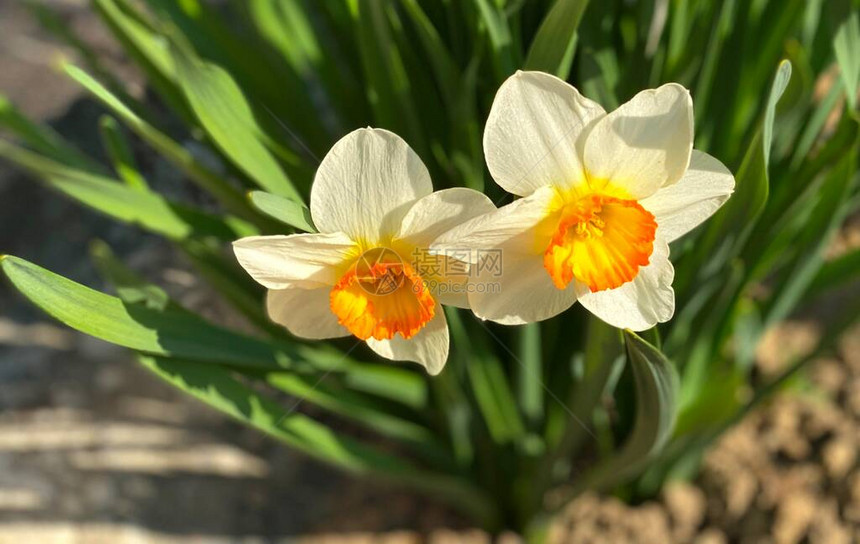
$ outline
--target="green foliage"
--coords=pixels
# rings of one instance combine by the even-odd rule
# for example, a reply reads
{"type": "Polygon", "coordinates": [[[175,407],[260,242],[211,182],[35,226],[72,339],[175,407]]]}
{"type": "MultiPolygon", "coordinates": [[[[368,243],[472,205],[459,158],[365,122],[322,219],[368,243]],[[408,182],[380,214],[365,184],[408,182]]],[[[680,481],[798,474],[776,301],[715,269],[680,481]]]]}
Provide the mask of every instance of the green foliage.
{"type": "Polygon", "coordinates": [[[640,498],[656,493],[665,478],[683,476],[710,442],[816,356],[827,352],[860,314],[856,303],[835,312],[813,354],[795,362],[773,382],[764,382],[751,371],[755,348],[763,334],[805,305],[860,281],[857,249],[829,260],[825,250],[836,231],[859,209],[857,96],[860,79],[860,27],[857,1],[758,0],[621,2],[481,0],[446,2],[423,0],[231,0],[216,8],[200,0],[92,0],[96,10],[145,78],[154,97],[137,99],[86,44],[47,7],[32,4],[41,24],[78,52],[81,66],[65,63],[59,69],[108,110],[98,125],[109,165],[86,155],[51,129],[31,121],[0,96],[0,157],[84,206],[172,241],[206,282],[255,327],[256,336],[233,331],[201,318],[125,268],[103,243],[93,244],[93,259],[118,296],[99,293],[14,256],[0,258],[0,268],[16,289],[53,317],[82,332],[133,349],[142,364],[170,383],[232,417],[325,462],[356,474],[408,486],[449,502],[492,530],[506,527],[541,535],[540,518],[588,487],[640,498]],[[610,110],[644,88],[675,80],[693,91],[697,148],[714,155],[736,174],[737,192],[709,223],[672,244],[677,304],[675,319],[641,335],[616,330],[576,309],[550,322],[519,327],[490,326],[452,308],[448,313],[453,349],[445,372],[432,379],[408,364],[359,362],[368,355],[346,341],[333,345],[300,341],[267,320],[260,289],[234,262],[228,244],[241,236],[314,230],[306,200],[319,158],[346,132],[365,125],[386,128],[403,136],[427,164],[437,188],[465,186],[484,190],[495,201],[504,195],[486,173],[481,148],[482,127],[498,85],[517,69],[555,72],[610,110]],[[159,194],[141,157],[155,152],[218,204],[206,209],[159,194]],[[325,413],[325,424],[295,408],[299,401],[325,413]]]}

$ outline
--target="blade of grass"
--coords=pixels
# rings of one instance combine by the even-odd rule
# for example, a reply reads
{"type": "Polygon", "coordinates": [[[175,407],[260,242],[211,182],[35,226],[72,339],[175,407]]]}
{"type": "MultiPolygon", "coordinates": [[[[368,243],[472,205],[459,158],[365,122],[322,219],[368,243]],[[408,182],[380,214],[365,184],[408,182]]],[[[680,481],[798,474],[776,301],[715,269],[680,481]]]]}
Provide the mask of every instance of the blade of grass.
{"type": "Polygon", "coordinates": [[[116,114],[128,127],[160,153],[183,171],[202,188],[210,193],[227,208],[241,217],[259,221],[260,217],[249,205],[241,192],[197,161],[190,152],[145,121],[124,104],[106,88],[80,69],[70,64],[66,64],[62,66],[66,73],[116,114]]]}
{"type": "Polygon", "coordinates": [[[302,197],[262,142],[262,132],[254,118],[254,114],[242,91],[227,71],[216,65],[197,58],[192,51],[184,47],[172,46],[171,50],[176,67],[183,75],[179,83],[194,113],[212,140],[226,156],[259,186],[269,191],[289,198],[297,202],[302,202],[302,197]]]}
{"type": "Polygon", "coordinates": [[[106,115],[101,117],[99,126],[103,144],[117,174],[129,187],[143,190],[145,191],[149,189],[147,182],[140,173],[129,145],[122,132],[116,120],[112,117],[106,115]]]}
{"type": "Polygon", "coordinates": [[[541,24],[530,46],[524,65],[524,70],[536,70],[554,74],[563,79],[567,79],[574,53],[577,37],[577,29],[588,4],[588,0],[557,0],[552,6],[541,24]]]}
{"type": "Polygon", "coordinates": [[[230,242],[240,236],[254,234],[257,230],[241,220],[226,221],[219,217],[185,206],[168,201],[156,193],[133,188],[117,180],[96,174],[67,167],[37,154],[7,143],[0,140],[0,156],[27,170],[44,180],[48,186],[93,209],[121,221],[137,225],[145,229],[174,240],[180,240],[193,236],[213,236],[230,242]]]}
{"type": "Polygon", "coordinates": [[[269,193],[262,191],[250,191],[248,195],[251,205],[261,212],[293,228],[306,232],[317,232],[312,222],[309,209],[303,205],[291,200],[269,193]]]}
{"type": "Polygon", "coordinates": [[[15,287],[33,303],[58,320],[79,331],[109,342],[143,352],[259,369],[300,369],[305,366],[325,370],[345,367],[350,363],[341,356],[301,346],[267,343],[211,324],[196,315],[169,309],[159,310],[149,307],[127,304],[119,299],[91,289],[16,257],[4,256],[0,262],[3,271],[15,287]]]}

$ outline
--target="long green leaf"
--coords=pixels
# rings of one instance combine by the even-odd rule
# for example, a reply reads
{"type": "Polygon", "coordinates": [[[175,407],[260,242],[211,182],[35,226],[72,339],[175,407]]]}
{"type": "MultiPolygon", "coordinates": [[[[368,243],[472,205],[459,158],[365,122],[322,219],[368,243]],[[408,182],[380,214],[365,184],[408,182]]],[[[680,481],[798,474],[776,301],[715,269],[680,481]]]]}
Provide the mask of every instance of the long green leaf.
{"type": "Polygon", "coordinates": [[[156,355],[169,356],[268,370],[307,367],[311,360],[324,368],[342,368],[348,361],[331,352],[323,358],[317,357],[313,349],[272,344],[251,338],[211,324],[193,314],[124,303],[119,299],[88,288],[17,257],[4,256],[0,262],[3,271],[16,288],[33,303],[58,320],[79,331],[115,344],[156,355]]]}
{"type": "Polygon", "coordinates": [[[5,128],[30,148],[59,162],[92,172],[103,172],[103,167],[74,147],[48,126],[39,124],[34,122],[20,112],[5,96],[0,95],[0,128],[5,128]]]}
{"type": "Polygon", "coordinates": [[[227,71],[214,64],[197,58],[185,47],[173,46],[172,53],[177,68],[182,74],[179,82],[189,103],[201,124],[216,145],[245,173],[261,187],[269,191],[301,202],[301,196],[263,143],[263,133],[255,120],[253,111],[242,91],[227,71]]]}
{"type": "Polygon", "coordinates": [[[142,69],[146,75],[148,83],[155,88],[171,109],[186,121],[191,119],[176,83],[176,76],[170,56],[167,40],[155,31],[150,23],[138,12],[131,7],[126,0],[93,0],[93,6],[102,17],[117,39],[123,46],[124,50],[142,69]]]}
{"type": "Polygon", "coordinates": [[[90,244],[90,256],[101,277],[112,284],[119,298],[123,301],[130,304],[140,304],[146,307],[161,311],[170,308],[175,311],[183,312],[185,309],[173,302],[165,291],[159,287],[143,280],[127,268],[115,256],[108,245],[104,241],[96,240],[90,244]]]}
{"type": "Polygon", "coordinates": [[[538,323],[531,323],[520,328],[518,356],[519,363],[518,398],[522,412],[531,425],[535,426],[542,419],[544,408],[543,372],[544,368],[541,345],[541,330],[538,323]]]}
{"type": "Polygon", "coordinates": [[[248,195],[251,204],[259,211],[287,225],[305,232],[317,232],[312,222],[309,209],[305,206],[292,200],[276,195],[262,191],[251,191],[248,195]]]}
{"type": "Polygon", "coordinates": [[[691,261],[686,259],[683,264],[688,273],[678,275],[677,282],[679,292],[684,293],[693,286],[697,277],[713,274],[738,253],[754,231],[756,219],[765,207],[769,192],[769,176],[768,169],[776,106],[787,86],[791,75],[791,63],[784,60],[777,70],[759,131],[753,139],[736,176],[736,191],[729,200],[709,222],[707,229],[697,244],[691,261]]]}
{"type": "Polygon", "coordinates": [[[428,148],[420,122],[417,116],[418,106],[413,102],[411,83],[401,53],[396,44],[385,12],[389,5],[389,0],[366,0],[355,5],[356,11],[353,15],[360,49],[362,62],[368,86],[367,92],[377,122],[384,128],[389,128],[403,137],[423,155],[428,148]]]}
{"type": "MultiPolygon", "coordinates": [[[[474,395],[488,429],[494,441],[501,444],[511,442],[522,437],[526,429],[518,413],[516,400],[500,362],[486,345],[475,345],[474,342],[480,342],[481,336],[469,335],[459,314],[455,309],[451,308],[446,313],[453,341],[459,348],[453,355],[461,359],[460,364],[464,366],[474,395]]],[[[486,330],[505,350],[510,349],[487,328],[486,330]]]]}
{"type": "Polygon", "coordinates": [[[149,188],[146,181],[139,171],[128,143],[115,119],[109,116],[103,116],[100,120],[100,128],[103,144],[113,164],[117,175],[124,180],[129,187],[145,190],[149,188]]]}
{"type": "Polygon", "coordinates": [[[492,58],[499,81],[503,80],[515,71],[517,64],[514,54],[510,27],[504,13],[490,0],[474,0],[482,20],[486,28],[493,54],[492,58]]]}
{"type": "Polygon", "coordinates": [[[554,74],[563,79],[568,76],[574,52],[577,35],[577,29],[588,4],[588,0],[557,0],[554,4],[542,22],[532,43],[525,61],[524,69],[542,71],[554,74]]]}
{"type": "Polygon", "coordinates": [[[390,412],[390,407],[386,407],[367,396],[348,389],[333,387],[320,380],[313,380],[309,377],[288,373],[270,373],[265,376],[265,381],[274,387],[345,418],[352,420],[384,436],[401,441],[416,448],[417,453],[427,460],[438,460],[450,466],[450,455],[444,449],[433,434],[425,426],[390,412]]]}
{"type": "Polygon", "coordinates": [[[567,479],[569,468],[564,466],[562,462],[576,455],[587,440],[596,438],[591,428],[594,413],[607,391],[611,376],[623,367],[624,359],[624,345],[620,331],[595,317],[589,316],[585,338],[586,342],[582,359],[577,360],[574,366],[575,380],[560,416],[564,419],[559,431],[555,436],[548,436],[549,450],[543,461],[534,490],[535,500],[541,500],[540,495],[556,480],[567,479]],[[559,476],[559,468],[566,469],[559,476]]]}
{"type": "Polygon", "coordinates": [[[677,411],[678,381],[677,373],[671,362],[656,348],[629,330],[624,330],[628,359],[633,375],[636,394],[635,419],[631,433],[621,449],[589,471],[571,491],[559,495],[565,499],[586,489],[606,490],[639,473],[659,453],[670,437],[675,421],[677,411]]]}
{"type": "Polygon", "coordinates": [[[48,185],[81,203],[118,220],[135,225],[174,240],[181,240],[193,236],[214,236],[222,240],[230,241],[242,236],[256,234],[256,228],[239,219],[224,220],[192,208],[171,202],[156,193],[131,187],[116,180],[92,173],[68,167],[16,146],[0,141],[0,156],[24,168],[43,179],[48,185]]]}
{"type": "Polygon", "coordinates": [[[259,215],[247,203],[241,192],[230,185],[227,181],[199,163],[190,152],[145,121],[96,80],[80,69],[70,64],[66,64],[62,67],[66,73],[116,114],[126,125],[174,164],[181,169],[195,182],[210,193],[226,207],[238,215],[248,219],[259,219],[259,215]]]}
{"type": "Polygon", "coordinates": [[[848,198],[858,177],[856,156],[858,141],[854,148],[842,158],[829,174],[822,187],[820,199],[811,213],[811,219],[804,227],[803,233],[794,242],[798,255],[788,268],[788,272],[775,287],[775,294],[766,314],[765,327],[772,325],[788,316],[800,300],[822,265],[824,252],[848,213],[848,198]]]}
{"type": "Polygon", "coordinates": [[[834,47],[836,58],[840,68],[842,80],[845,87],[845,94],[849,105],[852,109],[856,109],[857,94],[860,87],[860,15],[853,9],[851,15],[840,26],[834,39],[834,47]]]}

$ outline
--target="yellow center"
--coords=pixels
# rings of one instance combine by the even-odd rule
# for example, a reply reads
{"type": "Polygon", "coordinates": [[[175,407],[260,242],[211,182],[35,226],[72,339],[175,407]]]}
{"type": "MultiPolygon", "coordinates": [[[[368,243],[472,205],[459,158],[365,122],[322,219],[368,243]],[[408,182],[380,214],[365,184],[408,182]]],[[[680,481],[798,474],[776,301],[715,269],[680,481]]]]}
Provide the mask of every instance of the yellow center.
{"type": "Polygon", "coordinates": [[[359,339],[366,340],[372,337],[378,340],[392,339],[397,332],[407,339],[412,337],[426,325],[435,315],[435,301],[421,278],[409,263],[402,262],[397,253],[387,248],[375,248],[364,253],[346,272],[335,285],[330,294],[330,307],[340,323],[359,339]]]}
{"type": "Polygon", "coordinates": [[[557,288],[564,289],[574,279],[588,286],[592,292],[616,288],[634,279],[640,268],[647,265],[651,254],[657,225],[653,215],[634,200],[619,198],[602,194],[592,194],[575,199],[563,207],[558,225],[544,254],[544,265],[557,288]]]}

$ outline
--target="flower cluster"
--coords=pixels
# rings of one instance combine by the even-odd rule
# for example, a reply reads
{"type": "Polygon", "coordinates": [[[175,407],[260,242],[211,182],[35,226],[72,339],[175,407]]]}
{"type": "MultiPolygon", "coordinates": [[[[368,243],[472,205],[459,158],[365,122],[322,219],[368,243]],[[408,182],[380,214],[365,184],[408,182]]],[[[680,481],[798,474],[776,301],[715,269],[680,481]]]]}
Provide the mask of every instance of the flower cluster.
{"type": "Polygon", "coordinates": [[[434,375],[441,371],[448,356],[449,336],[442,304],[471,309],[479,318],[510,325],[541,321],[559,314],[578,302],[603,321],[617,327],[643,330],[670,319],[674,312],[673,271],[667,244],[702,223],[726,201],[734,189],[734,178],[725,166],[707,154],[693,150],[693,110],[689,91],[674,83],[643,92],[610,113],[557,77],[538,72],[518,72],[503,84],[496,96],[484,130],[484,152],[491,176],[503,189],[521,198],[499,208],[480,192],[458,187],[434,192],[427,168],[405,141],[389,131],[369,128],[356,130],[338,141],[319,165],[311,192],[310,211],[318,233],[243,238],[233,245],[238,260],[254,279],[269,289],[266,307],[271,318],[299,337],[318,339],[355,335],[382,357],[418,362],[434,375]],[[476,288],[491,283],[497,288],[476,288]]]}

